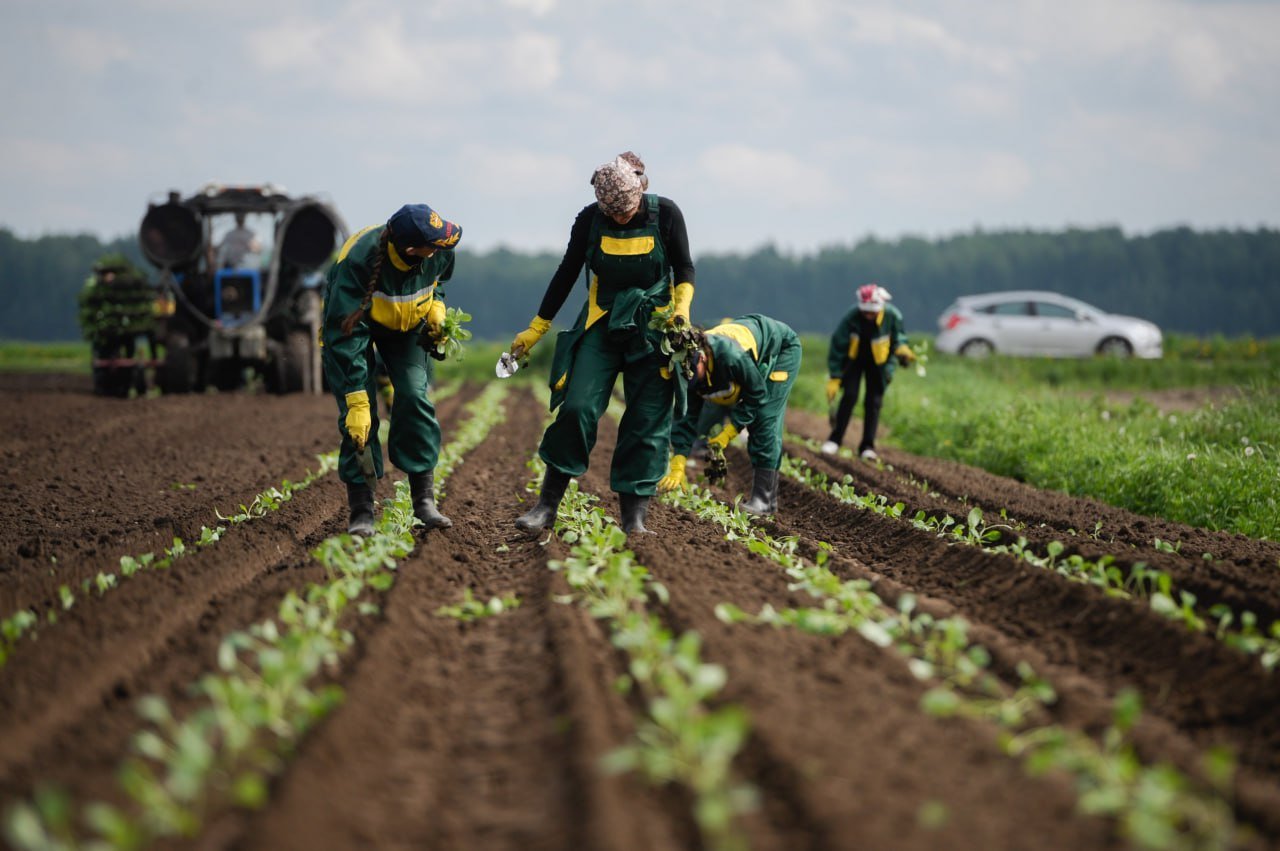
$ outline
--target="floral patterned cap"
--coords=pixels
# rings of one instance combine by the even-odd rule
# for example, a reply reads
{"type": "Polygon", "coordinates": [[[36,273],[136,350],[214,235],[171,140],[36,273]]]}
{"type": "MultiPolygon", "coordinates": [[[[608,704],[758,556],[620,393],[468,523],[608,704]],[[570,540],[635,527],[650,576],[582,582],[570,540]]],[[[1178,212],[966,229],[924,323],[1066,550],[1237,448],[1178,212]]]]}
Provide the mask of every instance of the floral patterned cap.
{"type": "Polygon", "coordinates": [[[600,209],[607,215],[622,215],[633,211],[638,207],[640,199],[649,183],[643,161],[633,152],[628,151],[619,155],[613,160],[598,167],[593,174],[591,181],[600,209]]]}

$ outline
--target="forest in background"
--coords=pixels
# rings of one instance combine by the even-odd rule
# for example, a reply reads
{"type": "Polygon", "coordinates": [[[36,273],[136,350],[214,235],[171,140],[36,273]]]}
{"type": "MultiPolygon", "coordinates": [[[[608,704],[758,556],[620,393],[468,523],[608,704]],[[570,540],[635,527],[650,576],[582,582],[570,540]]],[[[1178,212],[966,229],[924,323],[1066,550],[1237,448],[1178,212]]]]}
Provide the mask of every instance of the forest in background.
{"type": "MultiPolygon", "coordinates": [[[[833,246],[808,254],[787,254],[769,246],[738,254],[695,254],[697,285],[693,319],[705,323],[749,312],[766,313],[805,333],[828,333],[851,304],[858,285],[875,281],[889,289],[910,330],[934,333],[938,316],[958,295],[1015,289],[1047,289],[1076,297],[1105,310],[1147,318],[1168,331],[1204,336],[1280,336],[1280,229],[1198,231],[1178,227],[1143,235],[1126,235],[1117,227],[1055,231],[975,231],[937,239],[906,237],[890,240],[867,237],[850,246],[833,246]]],[[[121,251],[147,270],[134,237],[104,242],[91,235],[52,235],[26,240],[0,227],[0,339],[42,341],[77,340],[76,297],[95,260],[108,252],[121,251]]],[[[508,339],[531,319],[561,255],[497,249],[480,254],[460,249],[455,280],[446,287],[448,302],[473,314],[472,330],[479,339],[508,339]]],[[[571,297],[555,323],[561,327],[571,323],[582,299],[571,297]]]]}

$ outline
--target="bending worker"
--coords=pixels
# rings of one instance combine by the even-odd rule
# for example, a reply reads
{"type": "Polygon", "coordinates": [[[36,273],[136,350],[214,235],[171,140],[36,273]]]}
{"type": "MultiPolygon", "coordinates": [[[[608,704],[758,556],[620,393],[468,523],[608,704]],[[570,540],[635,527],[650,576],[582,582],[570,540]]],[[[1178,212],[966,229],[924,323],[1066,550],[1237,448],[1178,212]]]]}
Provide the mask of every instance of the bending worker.
{"type": "Polygon", "coordinates": [[[426,351],[440,341],[446,309],[438,286],[452,276],[461,229],[424,204],[403,205],[385,224],[361,229],[346,242],[328,273],[322,333],[324,374],[338,401],[341,444],[338,475],[347,485],[350,512],[349,533],[366,535],[373,532],[375,482],[366,481],[356,454],[368,446],[377,478],[384,474],[378,430],[375,349],[384,364],[394,389],[388,444],[390,462],[409,476],[414,515],[428,529],[452,525],[437,509],[434,498],[434,473],[442,437],[432,401],[428,398],[429,368],[426,351]]]}
{"type": "Polygon", "coordinates": [[[873,461],[878,458],[874,447],[880,412],[885,392],[892,379],[895,366],[891,353],[903,367],[916,360],[915,354],[908,344],[902,316],[896,307],[888,303],[891,297],[885,288],[873,283],[858,288],[855,307],[845,314],[831,337],[828,355],[829,378],[825,387],[829,406],[843,387],[844,391],[835,413],[829,438],[820,448],[824,454],[835,454],[843,440],[859,391],[859,385],[864,378],[866,384],[862,438],[857,449],[862,459],[873,461]]]}
{"type": "Polygon", "coordinates": [[[667,474],[658,485],[663,492],[683,487],[686,483],[686,459],[695,439],[700,415],[705,404],[729,407],[729,422],[708,439],[709,446],[723,450],[740,431],[749,431],[747,449],[754,470],[752,492],[742,509],[757,516],[776,512],[785,414],[788,398],[801,365],[802,351],[798,335],[785,323],[757,314],[747,314],[705,331],[691,379],[687,413],[672,428],[672,456],[667,474]]]}
{"type": "Polygon", "coordinates": [[[688,324],[695,277],[684,219],[679,207],[668,198],[645,193],[648,182],[641,159],[628,151],[596,169],[591,181],[597,201],[581,210],[573,224],[565,254],[544,295],[536,317],[514,339],[510,351],[518,357],[529,352],[549,328],[585,263],[588,274],[588,296],[572,328],[557,335],[551,375],[551,409],[559,408],[556,418],[544,433],[538,453],[547,466],[538,503],[515,521],[518,527],[529,532],[552,525],[569,480],[585,473],[597,435],[597,423],[607,406],[616,378],[621,373],[626,404],[611,465],[611,487],[619,496],[622,528],[627,532],[643,532],[648,503],[664,470],[670,433],[673,381],[664,371],[666,359],[658,349],[667,328],[648,328],[655,309],[666,309],[671,329],[688,324]]]}

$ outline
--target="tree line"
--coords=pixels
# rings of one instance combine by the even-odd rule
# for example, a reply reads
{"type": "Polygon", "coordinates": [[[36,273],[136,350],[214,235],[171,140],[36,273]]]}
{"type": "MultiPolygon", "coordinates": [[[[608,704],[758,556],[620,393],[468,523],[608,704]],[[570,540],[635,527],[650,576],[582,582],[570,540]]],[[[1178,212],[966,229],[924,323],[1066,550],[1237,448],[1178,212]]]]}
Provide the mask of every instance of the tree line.
{"type": "MultiPolygon", "coordinates": [[[[1280,231],[1272,229],[1195,231],[1189,228],[1166,229],[1147,235],[1126,235],[1117,227],[1052,231],[976,231],[935,239],[905,237],[889,240],[867,237],[849,246],[831,246],[809,254],[788,254],[766,245],[748,253],[698,255],[694,320],[704,323],[755,311],[780,319],[801,332],[828,333],[852,303],[857,286],[874,281],[889,289],[910,330],[936,332],[937,318],[958,295],[1015,289],[1046,289],[1077,297],[1102,309],[1147,318],[1169,331],[1205,336],[1280,336],[1280,231]]],[[[0,227],[0,339],[51,341],[78,339],[77,295],[94,262],[106,253],[120,251],[150,272],[133,237],[104,242],[91,235],[53,235],[25,240],[0,227]]],[[[455,280],[445,287],[448,302],[473,314],[472,330],[480,339],[503,339],[526,327],[560,258],[558,254],[496,250],[480,253],[460,250],[455,280]]],[[[571,296],[556,323],[567,327],[582,300],[571,296]]]]}

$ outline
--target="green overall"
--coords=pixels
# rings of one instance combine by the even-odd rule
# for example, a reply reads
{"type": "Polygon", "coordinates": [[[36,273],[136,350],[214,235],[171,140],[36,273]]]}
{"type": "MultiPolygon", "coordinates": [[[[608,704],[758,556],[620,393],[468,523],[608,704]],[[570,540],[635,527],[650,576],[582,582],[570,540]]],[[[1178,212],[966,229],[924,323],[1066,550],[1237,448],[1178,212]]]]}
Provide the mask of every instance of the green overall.
{"type": "Polygon", "coordinates": [[[795,332],[782,322],[757,314],[749,314],[731,320],[707,331],[707,343],[711,350],[711,358],[704,379],[697,383],[689,397],[689,411],[673,426],[671,442],[673,454],[687,456],[695,439],[700,415],[705,404],[729,406],[729,419],[739,431],[748,430],[748,453],[753,467],[772,470],[780,469],[785,410],[801,364],[801,344],[795,332]]]}
{"type": "Polygon", "coordinates": [[[559,408],[556,419],[545,431],[538,454],[549,467],[573,478],[585,473],[597,436],[598,421],[606,409],[618,375],[622,373],[625,408],[611,465],[611,488],[618,493],[654,495],[658,480],[665,474],[671,422],[672,381],[659,373],[667,360],[657,351],[663,332],[647,328],[653,309],[669,304],[671,296],[670,270],[658,228],[658,196],[645,195],[649,215],[646,226],[630,229],[619,227],[597,211],[588,241],[586,265],[590,273],[589,297],[572,328],[557,335],[550,382],[552,390],[551,409],[559,408]]]}
{"type": "Polygon", "coordinates": [[[339,461],[340,480],[350,483],[364,482],[355,448],[345,430],[346,395],[363,388],[369,397],[371,424],[368,440],[378,477],[385,475],[380,438],[374,349],[382,358],[394,390],[388,439],[388,454],[392,465],[410,475],[432,471],[436,465],[442,436],[428,389],[432,376],[432,362],[417,341],[428,305],[439,296],[437,286],[452,276],[454,252],[440,251],[416,264],[408,264],[391,248],[382,263],[370,308],[346,336],[341,329],[342,319],[361,304],[377,253],[382,229],[374,226],[357,233],[344,245],[329,273],[324,306],[322,362],[327,382],[338,403],[338,427],[342,438],[339,461]]]}

